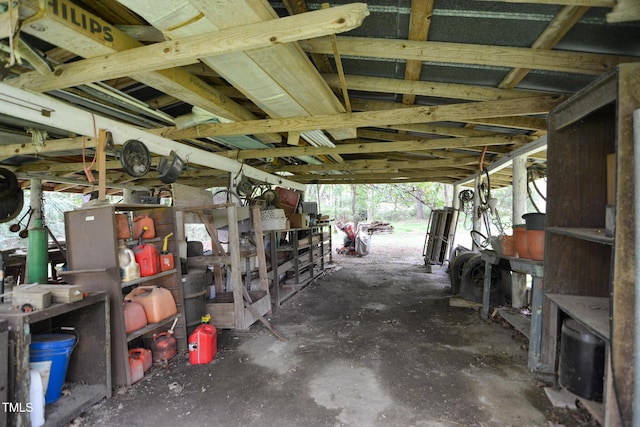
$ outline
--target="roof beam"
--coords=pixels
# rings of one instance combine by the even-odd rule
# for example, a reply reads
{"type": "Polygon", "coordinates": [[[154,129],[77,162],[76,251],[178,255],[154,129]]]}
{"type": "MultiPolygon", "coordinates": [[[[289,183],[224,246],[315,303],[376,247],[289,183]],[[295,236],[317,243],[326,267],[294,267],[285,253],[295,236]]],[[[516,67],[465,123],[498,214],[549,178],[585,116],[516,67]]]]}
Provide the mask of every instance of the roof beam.
{"type": "MultiPolygon", "coordinates": [[[[424,81],[411,81],[398,79],[347,75],[345,78],[348,89],[367,92],[396,93],[476,101],[484,101],[506,99],[526,98],[549,95],[549,93],[534,91],[506,89],[459,84],[424,81]]],[[[322,75],[330,87],[334,88],[339,87],[340,83],[336,75],[322,75]]]]}
{"type": "MultiPolygon", "coordinates": [[[[532,45],[532,48],[549,50],[555,46],[569,31],[590,8],[582,6],[567,6],[561,9],[543,32],[532,45]]],[[[517,68],[511,70],[499,85],[500,88],[513,88],[523,80],[530,71],[530,68],[517,68]]]]}
{"type": "Polygon", "coordinates": [[[545,114],[563,101],[564,97],[548,96],[511,100],[476,102],[437,106],[425,106],[393,109],[391,110],[347,113],[331,115],[246,121],[220,124],[208,124],[198,125],[188,129],[178,130],[172,127],[159,131],[164,136],[174,139],[214,136],[239,135],[270,132],[309,131],[307,130],[376,126],[385,125],[434,122],[445,121],[463,121],[467,119],[491,117],[501,117],[518,115],[545,114]]]}
{"type": "MultiPolygon", "coordinates": [[[[595,75],[603,74],[621,63],[638,62],[640,58],[631,56],[596,54],[591,53],[542,50],[527,48],[439,42],[426,42],[375,38],[349,37],[338,37],[338,45],[343,57],[348,56],[408,60],[420,60],[426,62],[465,64],[519,68],[526,68],[595,75]]],[[[331,54],[331,41],[326,37],[299,42],[302,48],[309,53],[331,54]]]]}
{"type": "MultiPolygon", "coordinates": [[[[482,118],[474,119],[466,118],[464,122],[483,124],[500,127],[521,129],[526,130],[546,131],[547,127],[547,120],[543,118],[520,116],[512,117],[488,118],[482,118]]],[[[412,108],[412,106],[406,106],[403,104],[381,101],[366,100],[352,99],[352,105],[354,110],[363,111],[371,111],[400,108],[412,108]]],[[[462,136],[471,136],[473,135],[459,134],[454,135],[446,132],[458,132],[443,129],[443,135],[462,136]]],[[[418,124],[417,126],[423,126],[418,124]]],[[[439,134],[439,132],[433,132],[439,134]]]]}
{"type": "Polygon", "coordinates": [[[57,66],[51,74],[44,76],[36,72],[26,73],[7,82],[14,86],[42,92],[131,75],[186,65],[197,62],[199,58],[276,45],[350,30],[359,26],[368,14],[367,6],[362,3],[353,3],[303,14],[265,21],[175,40],[152,44],[57,66]]]}
{"type": "Polygon", "coordinates": [[[616,4],[616,0],[480,0],[483,1],[493,1],[511,3],[545,4],[558,5],[576,6],[599,7],[614,7],[616,4]]]}
{"type": "MultiPolygon", "coordinates": [[[[434,0],[412,0],[411,5],[411,12],[409,26],[408,40],[426,41],[427,39],[434,7],[434,0]]],[[[422,61],[418,60],[407,60],[405,67],[405,80],[410,81],[416,81],[420,80],[422,68],[422,61]]],[[[399,92],[403,94],[402,104],[411,105],[415,103],[416,94],[407,92],[399,92]]]]}
{"type": "Polygon", "coordinates": [[[295,173],[303,173],[323,171],[372,171],[376,170],[383,171],[397,171],[401,169],[423,169],[443,167],[462,166],[479,163],[477,156],[466,156],[464,157],[454,158],[400,161],[389,161],[386,159],[346,161],[338,164],[300,165],[269,166],[262,169],[271,173],[283,171],[295,173]]]}
{"type": "Polygon", "coordinates": [[[413,151],[477,147],[497,145],[507,145],[527,142],[531,139],[526,136],[499,136],[464,138],[420,139],[412,141],[402,141],[373,143],[341,144],[334,147],[313,147],[309,146],[259,149],[253,150],[236,150],[219,153],[230,158],[241,160],[261,158],[271,158],[309,155],[354,154],[413,151]]]}

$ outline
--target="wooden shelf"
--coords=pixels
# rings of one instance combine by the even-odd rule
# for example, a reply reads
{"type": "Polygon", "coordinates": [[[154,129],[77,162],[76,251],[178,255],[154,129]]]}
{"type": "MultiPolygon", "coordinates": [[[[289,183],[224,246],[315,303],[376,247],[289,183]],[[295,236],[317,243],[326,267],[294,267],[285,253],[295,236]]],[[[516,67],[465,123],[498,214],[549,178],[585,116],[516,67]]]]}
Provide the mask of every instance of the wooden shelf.
{"type": "Polygon", "coordinates": [[[152,276],[141,277],[137,279],[125,282],[122,282],[121,286],[124,288],[135,285],[147,282],[156,279],[172,275],[176,273],[176,269],[172,269],[157,274],[152,276]]]}
{"type": "Polygon", "coordinates": [[[152,331],[156,330],[166,325],[170,325],[175,319],[180,317],[182,314],[178,313],[165,319],[160,322],[151,324],[127,334],[127,343],[152,331]]]}
{"type": "MultiPolygon", "coordinates": [[[[126,205],[105,205],[65,212],[65,227],[69,270],[67,276],[73,284],[82,286],[84,291],[104,291],[109,294],[110,304],[111,365],[112,383],[117,386],[127,386],[131,384],[128,348],[132,339],[157,329],[163,325],[150,325],[132,334],[126,334],[123,303],[124,289],[144,284],[162,287],[170,291],[176,305],[177,312],[181,314],[174,330],[178,351],[187,351],[187,339],[185,307],[181,283],[181,269],[171,269],[152,276],[147,276],[125,282],[121,280],[118,256],[119,243],[115,216],[115,212],[133,212],[151,217],[154,221],[156,236],[163,236],[176,232],[175,225],[175,211],[172,207],[163,205],[126,205]]],[[[145,244],[154,245],[159,251],[163,241],[161,237],[150,239],[144,239],[145,244]]],[[[168,240],[168,249],[173,255],[179,252],[176,238],[168,240]]]]}
{"type": "Polygon", "coordinates": [[[574,319],[579,322],[605,340],[610,340],[610,299],[602,297],[594,297],[574,295],[552,294],[547,293],[546,297],[552,301],[561,309],[574,319]]]}
{"type": "MultiPolygon", "coordinates": [[[[275,260],[278,254],[284,252],[295,256],[280,263],[273,263],[269,276],[272,282],[271,289],[275,306],[277,307],[320,275],[331,261],[331,233],[322,231],[324,227],[329,227],[329,222],[304,228],[291,229],[284,231],[289,242],[276,248],[271,246],[271,252],[270,259],[275,260]],[[283,273],[287,273],[284,280],[281,279],[283,273]]],[[[273,245],[277,237],[274,231],[269,232],[270,244],[273,245]]]]}
{"type": "MultiPolygon", "coordinates": [[[[24,313],[8,304],[0,304],[0,319],[6,321],[11,345],[8,352],[9,379],[7,400],[14,402],[30,402],[30,344],[33,334],[53,333],[63,327],[72,327],[80,338],[71,352],[65,378],[70,394],[61,396],[56,402],[46,406],[45,411],[46,425],[61,426],[69,422],[101,400],[111,396],[111,362],[109,317],[109,295],[105,292],[91,292],[88,296],[77,302],[65,304],[55,304],[43,310],[39,310],[29,313],[24,313]]],[[[29,412],[8,412],[8,425],[25,426],[30,425],[29,412]]]]}
{"type": "Polygon", "coordinates": [[[567,227],[547,227],[546,231],[553,233],[599,243],[613,245],[614,241],[613,237],[606,236],[604,228],[589,228],[567,227]]]}

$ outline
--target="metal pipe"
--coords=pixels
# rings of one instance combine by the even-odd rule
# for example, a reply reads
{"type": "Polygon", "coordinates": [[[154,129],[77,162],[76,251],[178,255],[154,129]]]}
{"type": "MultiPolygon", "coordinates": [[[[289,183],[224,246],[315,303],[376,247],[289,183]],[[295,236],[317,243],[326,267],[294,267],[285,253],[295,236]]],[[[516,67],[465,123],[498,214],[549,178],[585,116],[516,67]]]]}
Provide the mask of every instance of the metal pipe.
{"type": "Polygon", "coordinates": [[[28,226],[27,267],[27,280],[31,283],[37,283],[46,284],[48,281],[48,236],[43,226],[41,198],[42,198],[42,181],[34,178],[31,182],[31,191],[30,206],[33,211],[33,215],[28,226]]]}
{"type": "Polygon", "coordinates": [[[640,251],[640,221],[638,217],[640,214],[640,109],[636,109],[633,114],[634,128],[634,193],[635,253],[635,289],[634,344],[634,377],[633,418],[633,426],[640,427],[640,290],[637,288],[640,283],[640,251]]]}

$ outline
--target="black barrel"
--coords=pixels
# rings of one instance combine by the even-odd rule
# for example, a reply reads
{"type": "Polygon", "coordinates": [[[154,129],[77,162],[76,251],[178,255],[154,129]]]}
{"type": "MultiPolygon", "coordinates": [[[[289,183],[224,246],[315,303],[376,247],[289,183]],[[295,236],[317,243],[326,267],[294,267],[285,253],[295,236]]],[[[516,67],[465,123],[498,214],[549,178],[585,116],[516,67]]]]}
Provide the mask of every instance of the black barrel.
{"type": "Polygon", "coordinates": [[[563,323],[561,330],[561,336],[559,370],[559,384],[567,390],[583,398],[594,401],[601,402],[603,397],[605,345],[603,341],[574,319],[566,319],[563,323]]]}
{"type": "Polygon", "coordinates": [[[207,314],[206,302],[207,298],[207,290],[212,278],[211,272],[207,269],[203,269],[200,271],[193,271],[188,274],[182,275],[183,294],[185,305],[185,314],[187,330],[189,336],[201,322],[201,317],[207,314]]]}

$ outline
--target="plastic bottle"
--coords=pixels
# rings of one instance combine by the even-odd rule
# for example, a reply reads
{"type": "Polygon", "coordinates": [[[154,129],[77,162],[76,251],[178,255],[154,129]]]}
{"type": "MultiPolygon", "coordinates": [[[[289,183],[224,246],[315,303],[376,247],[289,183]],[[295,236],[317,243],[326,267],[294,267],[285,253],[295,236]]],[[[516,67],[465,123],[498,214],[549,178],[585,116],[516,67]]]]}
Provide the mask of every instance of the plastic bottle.
{"type": "Polygon", "coordinates": [[[45,396],[41,374],[36,369],[30,369],[30,402],[32,406],[30,414],[30,419],[32,427],[39,427],[45,424],[45,396]]]}
{"type": "Polygon", "coordinates": [[[120,268],[121,278],[124,282],[134,280],[140,278],[140,269],[139,265],[135,262],[135,256],[134,251],[124,245],[124,240],[120,240],[120,244],[118,250],[118,259],[120,268]]]}

